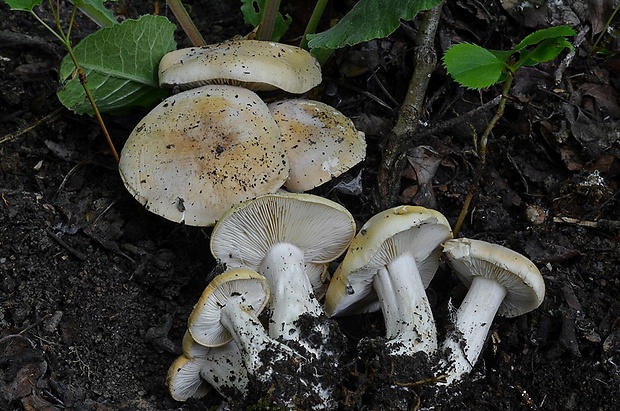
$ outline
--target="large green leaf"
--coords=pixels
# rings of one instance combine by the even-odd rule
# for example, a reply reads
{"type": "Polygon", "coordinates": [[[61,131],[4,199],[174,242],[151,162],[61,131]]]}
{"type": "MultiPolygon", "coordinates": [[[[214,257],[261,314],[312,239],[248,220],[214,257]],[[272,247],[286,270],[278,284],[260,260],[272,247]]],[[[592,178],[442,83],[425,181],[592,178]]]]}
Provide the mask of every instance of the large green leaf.
{"type": "Polygon", "coordinates": [[[360,0],[349,13],[342,18],[335,26],[321,33],[308,36],[309,41],[308,45],[312,48],[325,48],[336,49],[348,45],[352,45],[377,38],[386,37],[397,29],[401,20],[412,20],[419,11],[430,9],[439,4],[442,0],[360,0]]]}
{"type": "MultiPolygon", "coordinates": [[[[87,84],[98,107],[101,112],[119,111],[135,107],[149,107],[165,96],[167,92],[159,88],[157,74],[158,64],[163,55],[176,47],[173,35],[175,27],[166,17],[145,15],[136,20],[127,20],[122,23],[101,29],[83,39],[73,50],[87,78],[87,84]]],[[[94,114],[78,78],[74,75],[75,68],[70,57],[66,56],[61,63],[60,72],[61,81],[67,81],[58,93],[58,97],[63,105],[80,114],[94,114]]]]}
{"type": "Polygon", "coordinates": [[[37,6],[41,4],[43,0],[3,0],[12,10],[21,11],[31,11],[37,6]]]}
{"type": "Polygon", "coordinates": [[[503,60],[492,52],[478,45],[467,43],[459,43],[449,48],[445,53],[443,59],[444,64],[449,74],[460,84],[468,88],[476,89],[480,89],[488,87],[498,82],[504,70],[507,66],[503,60]]]}

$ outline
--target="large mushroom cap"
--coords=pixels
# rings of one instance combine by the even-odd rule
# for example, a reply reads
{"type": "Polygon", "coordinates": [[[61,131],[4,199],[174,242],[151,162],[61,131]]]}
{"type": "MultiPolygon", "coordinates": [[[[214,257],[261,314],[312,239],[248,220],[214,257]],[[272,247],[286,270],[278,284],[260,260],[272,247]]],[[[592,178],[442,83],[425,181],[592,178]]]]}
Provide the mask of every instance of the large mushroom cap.
{"type": "Polygon", "coordinates": [[[360,162],[365,159],[366,144],[363,132],[358,131],[351,120],[334,108],[322,102],[303,99],[290,99],[272,103],[268,106],[275,120],[279,127],[283,144],[289,163],[289,176],[284,185],[287,189],[297,192],[310,190],[342,174],[360,162]]]}
{"type": "Polygon", "coordinates": [[[198,226],[211,226],[232,205],[265,193],[275,192],[287,178],[288,170],[278,128],[264,102],[253,92],[243,88],[231,86],[211,85],[183,92],[167,98],[145,116],[132,132],[122,151],[119,166],[119,170],[126,187],[135,198],[149,210],[170,220],[198,226]]]}
{"type": "Polygon", "coordinates": [[[321,72],[320,65],[309,52],[297,47],[279,43],[253,40],[239,40],[204,46],[182,49],[170,52],[163,57],[159,66],[159,80],[162,87],[177,87],[185,89],[207,84],[231,84],[243,86],[255,90],[272,90],[278,88],[291,93],[301,94],[321,83],[321,72]]]}
{"type": "Polygon", "coordinates": [[[373,288],[373,278],[379,269],[401,253],[410,253],[416,261],[423,285],[427,288],[437,269],[441,243],[452,237],[450,225],[444,216],[437,211],[417,206],[399,206],[376,214],[365,223],[353,240],[345,257],[329,284],[325,304],[327,314],[331,316],[375,311],[380,309],[380,303],[373,288]]]}
{"type": "Polygon", "coordinates": [[[211,250],[214,256],[230,267],[246,267],[257,270],[272,245],[283,242],[293,244],[303,251],[307,266],[306,270],[315,291],[320,290],[322,283],[320,276],[325,269],[324,265],[344,253],[355,233],[355,221],[349,212],[339,204],[321,197],[309,194],[278,193],[261,196],[232,208],[218,221],[212,233],[211,250]]]}
{"type": "Polygon", "coordinates": [[[236,268],[219,275],[212,280],[203,292],[188,319],[188,330],[195,342],[208,347],[218,347],[230,342],[233,338],[230,332],[221,322],[221,310],[228,304],[239,304],[243,310],[258,315],[267,305],[270,293],[266,278],[253,271],[242,268],[236,268]]]}
{"type": "Polygon", "coordinates": [[[446,241],[443,245],[444,256],[457,275],[465,285],[469,287],[476,275],[495,280],[505,288],[507,293],[497,312],[500,315],[507,317],[515,317],[533,310],[542,303],[545,293],[545,285],[542,276],[537,268],[529,259],[518,253],[505,247],[479,240],[460,238],[446,241]]]}

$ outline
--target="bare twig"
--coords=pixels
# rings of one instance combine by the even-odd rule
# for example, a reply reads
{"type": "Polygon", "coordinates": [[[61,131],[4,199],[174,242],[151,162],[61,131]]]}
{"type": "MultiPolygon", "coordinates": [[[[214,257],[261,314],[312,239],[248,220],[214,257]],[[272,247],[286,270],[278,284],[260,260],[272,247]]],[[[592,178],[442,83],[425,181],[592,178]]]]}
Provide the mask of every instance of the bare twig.
{"type": "Polygon", "coordinates": [[[490,109],[498,105],[501,100],[501,96],[496,96],[495,98],[468,112],[457,116],[438,124],[433,127],[424,130],[420,130],[415,134],[420,138],[431,135],[435,135],[446,131],[457,125],[467,121],[480,114],[480,113],[490,109]]]}
{"type": "Polygon", "coordinates": [[[435,33],[441,16],[443,2],[425,14],[416,39],[416,51],[414,57],[414,70],[405,99],[400,109],[397,122],[386,138],[382,153],[382,160],[379,167],[378,178],[374,201],[375,206],[379,211],[388,208],[394,204],[399,190],[399,177],[406,163],[406,153],[416,144],[413,137],[423,113],[423,105],[430,76],[436,66],[437,58],[434,48],[435,33]]]}
{"type": "Polygon", "coordinates": [[[58,117],[62,113],[63,108],[58,108],[53,111],[40,119],[29,125],[21,129],[1,137],[0,138],[0,144],[14,140],[19,138],[25,134],[33,130],[46,123],[50,122],[58,117]]]}

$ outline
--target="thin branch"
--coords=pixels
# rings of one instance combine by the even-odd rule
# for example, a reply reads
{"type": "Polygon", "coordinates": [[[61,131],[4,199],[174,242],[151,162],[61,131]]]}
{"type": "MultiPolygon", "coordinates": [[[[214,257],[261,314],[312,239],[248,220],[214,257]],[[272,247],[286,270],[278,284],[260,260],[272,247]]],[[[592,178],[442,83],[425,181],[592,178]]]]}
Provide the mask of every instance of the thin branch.
{"type": "Polygon", "coordinates": [[[426,12],[422,21],[416,40],[416,50],[414,58],[414,70],[405,99],[401,107],[396,124],[386,138],[382,153],[382,159],[379,168],[377,186],[375,192],[374,205],[379,211],[388,208],[394,204],[399,190],[399,179],[406,162],[406,154],[415,143],[413,137],[423,113],[424,101],[430,77],[437,64],[437,57],[434,48],[435,33],[440,19],[443,0],[438,6],[426,12]]]}
{"type": "Polygon", "coordinates": [[[488,137],[499,120],[503,115],[509,91],[514,77],[509,70],[502,90],[501,99],[495,114],[488,124],[484,132],[478,141],[478,163],[471,182],[462,208],[456,223],[453,229],[453,235],[456,237],[460,230],[466,216],[469,210],[469,207],[479,185],[486,162],[486,153],[488,137]]]}

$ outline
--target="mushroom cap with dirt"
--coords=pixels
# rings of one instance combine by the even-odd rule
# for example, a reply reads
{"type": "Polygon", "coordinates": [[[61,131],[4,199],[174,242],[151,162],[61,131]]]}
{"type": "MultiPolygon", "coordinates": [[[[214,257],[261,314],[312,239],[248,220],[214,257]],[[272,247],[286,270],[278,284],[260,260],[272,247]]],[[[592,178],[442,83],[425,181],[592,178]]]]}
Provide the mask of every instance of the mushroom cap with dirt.
{"type": "Polygon", "coordinates": [[[324,198],[308,194],[278,193],[261,196],[243,203],[231,209],[219,220],[212,233],[211,249],[214,256],[228,267],[247,267],[258,271],[268,279],[272,289],[270,308],[269,332],[271,337],[297,341],[312,353],[317,353],[316,347],[311,347],[302,340],[296,322],[302,315],[307,314],[315,318],[323,315],[323,310],[316,297],[323,292],[323,282],[320,275],[327,264],[345,252],[355,233],[355,221],[349,212],[339,204],[324,198]]]}
{"type": "Polygon", "coordinates": [[[444,353],[448,356],[447,362],[440,365],[440,372],[446,373],[448,384],[458,381],[463,375],[471,371],[482,350],[495,315],[510,317],[518,316],[536,309],[542,303],[545,293],[545,286],[543,278],[536,266],[528,259],[522,255],[505,247],[479,240],[460,238],[446,241],[443,245],[444,256],[456,274],[469,289],[464,299],[455,314],[455,329],[448,334],[443,344],[444,353]]]}
{"type": "MultiPolygon", "coordinates": [[[[264,382],[269,382],[272,374],[271,362],[297,360],[299,356],[286,346],[270,338],[257,316],[267,305],[270,293],[267,279],[254,271],[243,268],[235,268],[216,276],[206,287],[188,319],[188,330],[192,337],[198,344],[208,347],[220,347],[234,340],[241,354],[242,360],[248,374],[264,382]],[[268,363],[263,360],[268,357],[268,363]]],[[[238,386],[242,392],[246,387],[238,386]]]]}
{"type": "Polygon", "coordinates": [[[289,164],[289,175],[284,185],[286,189],[296,192],[308,191],[342,174],[360,162],[364,160],[366,152],[366,143],[363,132],[357,130],[351,120],[339,111],[325,103],[304,99],[289,99],[271,103],[267,105],[280,129],[281,136],[289,164]]]}
{"type": "Polygon", "coordinates": [[[288,168],[278,128],[265,103],[252,91],[234,86],[212,85],[189,90],[172,96],[164,100],[143,118],[131,133],[121,153],[119,169],[123,182],[130,193],[150,211],[170,220],[196,226],[211,226],[228,209],[233,205],[262,194],[274,192],[279,189],[288,176],[288,168]]]}
{"type": "Polygon", "coordinates": [[[392,354],[410,354],[420,351],[430,354],[437,349],[437,339],[435,323],[425,290],[437,270],[441,251],[439,244],[452,237],[450,225],[444,216],[437,211],[417,206],[398,206],[376,214],[364,224],[352,242],[347,253],[330,282],[325,302],[326,313],[331,316],[355,314],[382,309],[386,328],[386,336],[392,354]]]}
{"type": "Polygon", "coordinates": [[[281,89],[289,93],[303,94],[321,82],[321,67],[315,58],[307,51],[298,47],[269,41],[247,40],[234,40],[221,43],[175,50],[164,55],[159,64],[159,81],[161,87],[175,87],[186,89],[208,84],[229,84],[242,86],[254,90],[268,90],[281,89]]]}
{"type": "Polygon", "coordinates": [[[166,381],[171,397],[178,401],[185,401],[191,398],[200,398],[209,393],[209,384],[217,390],[220,394],[229,399],[233,396],[245,395],[247,391],[248,377],[240,352],[235,342],[231,341],[219,347],[206,347],[198,344],[187,330],[183,339],[183,354],[174,361],[169,369],[166,381]]]}

